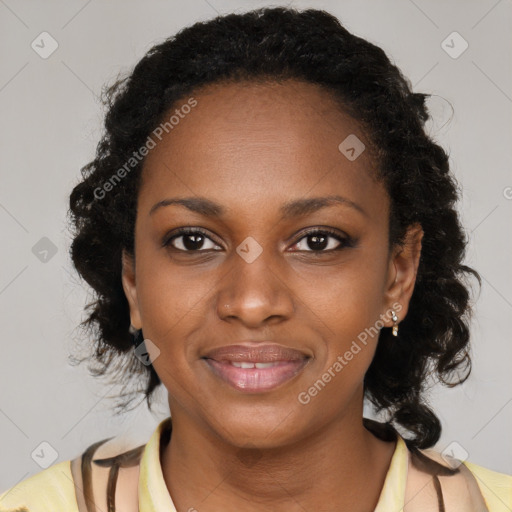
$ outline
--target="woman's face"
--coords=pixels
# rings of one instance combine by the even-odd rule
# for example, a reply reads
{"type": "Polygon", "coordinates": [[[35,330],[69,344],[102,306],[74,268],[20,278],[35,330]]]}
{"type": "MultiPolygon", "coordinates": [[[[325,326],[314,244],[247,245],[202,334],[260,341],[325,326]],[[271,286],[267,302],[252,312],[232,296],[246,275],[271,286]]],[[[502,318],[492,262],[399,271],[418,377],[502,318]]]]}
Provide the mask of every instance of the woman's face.
{"type": "Polygon", "coordinates": [[[194,93],[195,107],[182,110],[171,130],[164,131],[145,159],[135,229],[136,265],[127,257],[123,258],[123,285],[130,304],[131,320],[160,351],[149,349],[155,369],[167,389],[174,422],[195,423],[235,445],[277,446],[291,443],[349,414],[361,417],[364,375],[375,352],[379,327],[392,325],[390,309],[394,307],[400,321],[404,318],[414,284],[422,235],[401,252],[388,250],[389,199],[384,186],[370,178],[369,142],[355,121],[340,112],[328,95],[313,84],[289,80],[282,84],[257,85],[252,83],[210,86],[194,93]],[[174,236],[179,228],[202,229],[200,234],[174,236]],[[188,198],[189,209],[185,204],[159,202],[188,198]],[[275,365],[244,368],[258,361],[275,365]],[[230,350],[240,344],[257,351],[230,350]],[[326,202],[327,196],[343,198],[326,202]]]}

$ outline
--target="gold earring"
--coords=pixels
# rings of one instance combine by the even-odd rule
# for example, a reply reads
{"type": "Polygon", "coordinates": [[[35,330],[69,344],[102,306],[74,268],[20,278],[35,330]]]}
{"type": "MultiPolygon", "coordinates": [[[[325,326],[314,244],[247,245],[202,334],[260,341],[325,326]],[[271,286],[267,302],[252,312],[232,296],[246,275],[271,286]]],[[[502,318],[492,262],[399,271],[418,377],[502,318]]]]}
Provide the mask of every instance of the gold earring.
{"type": "Polygon", "coordinates": [[[397,335],[398,337],[398,322],[397,324],[398,318],[393,308],[392,310],[392,319],[394,323],[394,324],[392,328],[392,335],[396,337],[397,335]]]}

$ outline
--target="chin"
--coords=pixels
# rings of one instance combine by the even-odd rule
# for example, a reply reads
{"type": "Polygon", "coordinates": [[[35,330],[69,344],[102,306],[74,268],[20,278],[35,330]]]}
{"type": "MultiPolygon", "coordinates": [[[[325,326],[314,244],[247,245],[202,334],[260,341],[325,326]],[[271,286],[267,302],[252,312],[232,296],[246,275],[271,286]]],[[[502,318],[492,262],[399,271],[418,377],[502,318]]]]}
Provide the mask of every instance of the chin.
{"type": "Polygon", "coordinates": [[[294,433],[299,424],[294,415],[290,413],[290,408],[286,409],[281,406],[272,407],[267,405],[264,411],[253,406],[248,407],[247,412],[241,412],[239,407],[233,407],[232,412],[228,412],[225,408],[220,418],[217,413],[214,428],[219,436],[227,443],[240,448],[249,447],[255,447],[261,449],[269,449],[281,447],[294,442],[294,433]]]}

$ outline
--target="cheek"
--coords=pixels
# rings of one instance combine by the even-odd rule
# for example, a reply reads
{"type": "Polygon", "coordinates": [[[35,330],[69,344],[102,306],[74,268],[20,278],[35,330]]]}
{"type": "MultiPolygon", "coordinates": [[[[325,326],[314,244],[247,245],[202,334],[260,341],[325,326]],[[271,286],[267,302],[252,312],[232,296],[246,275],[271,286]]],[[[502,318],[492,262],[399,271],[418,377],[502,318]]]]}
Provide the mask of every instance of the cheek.
{"type": "Polygon", "coordinates": [[[309,294],[307,305],[303,312],[308,318],[307,323],[314,325],[321,341],[316,350],[316,360],[314,376],[310,380],[308,387],[301,390],[306,398],[311,399],[312,406],[319,418],[326,418],[327,410],[348,404],[361,385],[375,352],[381,327],[378,322],[380,313],[380,297],[372,279],[366,279],[357,272],[350,276],[348,272],[343,275],[334,276],[328,280],[329,284],[322,292],[315,290],[309,294]]]}
{"type": "Polygon", "coordinates": [[[375,324],[382,312],[384,272],[382,269],[384,265],[377,262],[367,263],[363,260],[354,259],[346,264],[327,269],[312,271],[297,283],[296,293],[304,303],[323,323],[327,331],[331,331],[333,335],[342,333],[356,335],[362,330],[375,324]]]}
{"type": "Polygon", "coordinates": [[[384,262],[376,262],[372,265],[360,258],[355,258],[348,263],[323,273],[321,280],[317,271],[316,282],[320,282],[323,286],[311,286],[315,281],[311,274],[310,279],[304,280],[297,291],[303,303],[302,320],[315,328],[323,342],[323,349],[318,350],[319,368],[322,372],[330,368],[338,361],[337,367],[330,370],[338,376],[343,373],[347,379],[362,378],[373,357],[380,330],[383,325],[381,318],[383,294],[384,262]]]}
{"type": "Polygon", "coordinates": [[[163,341],[169,339],[175,339],[187,332],[186,327],[192,325],[198,321],[204,323],[204,309],[211,299],[215,289],[215,277],[210,273],[201,271],[201,277],[194,271],[192,266],[181,268],[171,263],[168,257],[153,254],[147,258],[141,257],[141,266],[137,270],[138,274],[137,291],[143,325],[147,325],[147,331],[163,341]]]}

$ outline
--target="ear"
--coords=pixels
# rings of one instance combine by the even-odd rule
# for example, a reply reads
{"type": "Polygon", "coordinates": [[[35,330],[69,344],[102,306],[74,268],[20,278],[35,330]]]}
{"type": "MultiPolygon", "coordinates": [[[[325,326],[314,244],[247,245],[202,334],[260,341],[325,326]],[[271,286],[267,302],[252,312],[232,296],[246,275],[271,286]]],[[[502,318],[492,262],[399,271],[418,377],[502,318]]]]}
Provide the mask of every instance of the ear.
{"type": "Polygon", "coordinates": [[[417,223],[410,226],[407,231],[403,246],[399,246],[393,249],[390,259],[388,269],[388,279],[385,292],[385,305],[386,311],[385,316],[388,320],[386,325],[390,327],[394,324],[391,319],[390,309],[394,309],[398,318],[398,322],[402,321],[405,317],[409,307],[409,303],[415,286],[417,271],[420,259],[422,244],[422,240],[424,233],[420,224],[417,223]]]}
{"type": "Polygon", "coordinates": [[[131,323],[135,329],[141,329],[142,325],[140,316],[140,312],[138,304],[136,287],[135,272],[135,263],[133,257],[131,256],[123,249],[122,254],[122,283],[125,294],[129,304],[131,323]]]}

